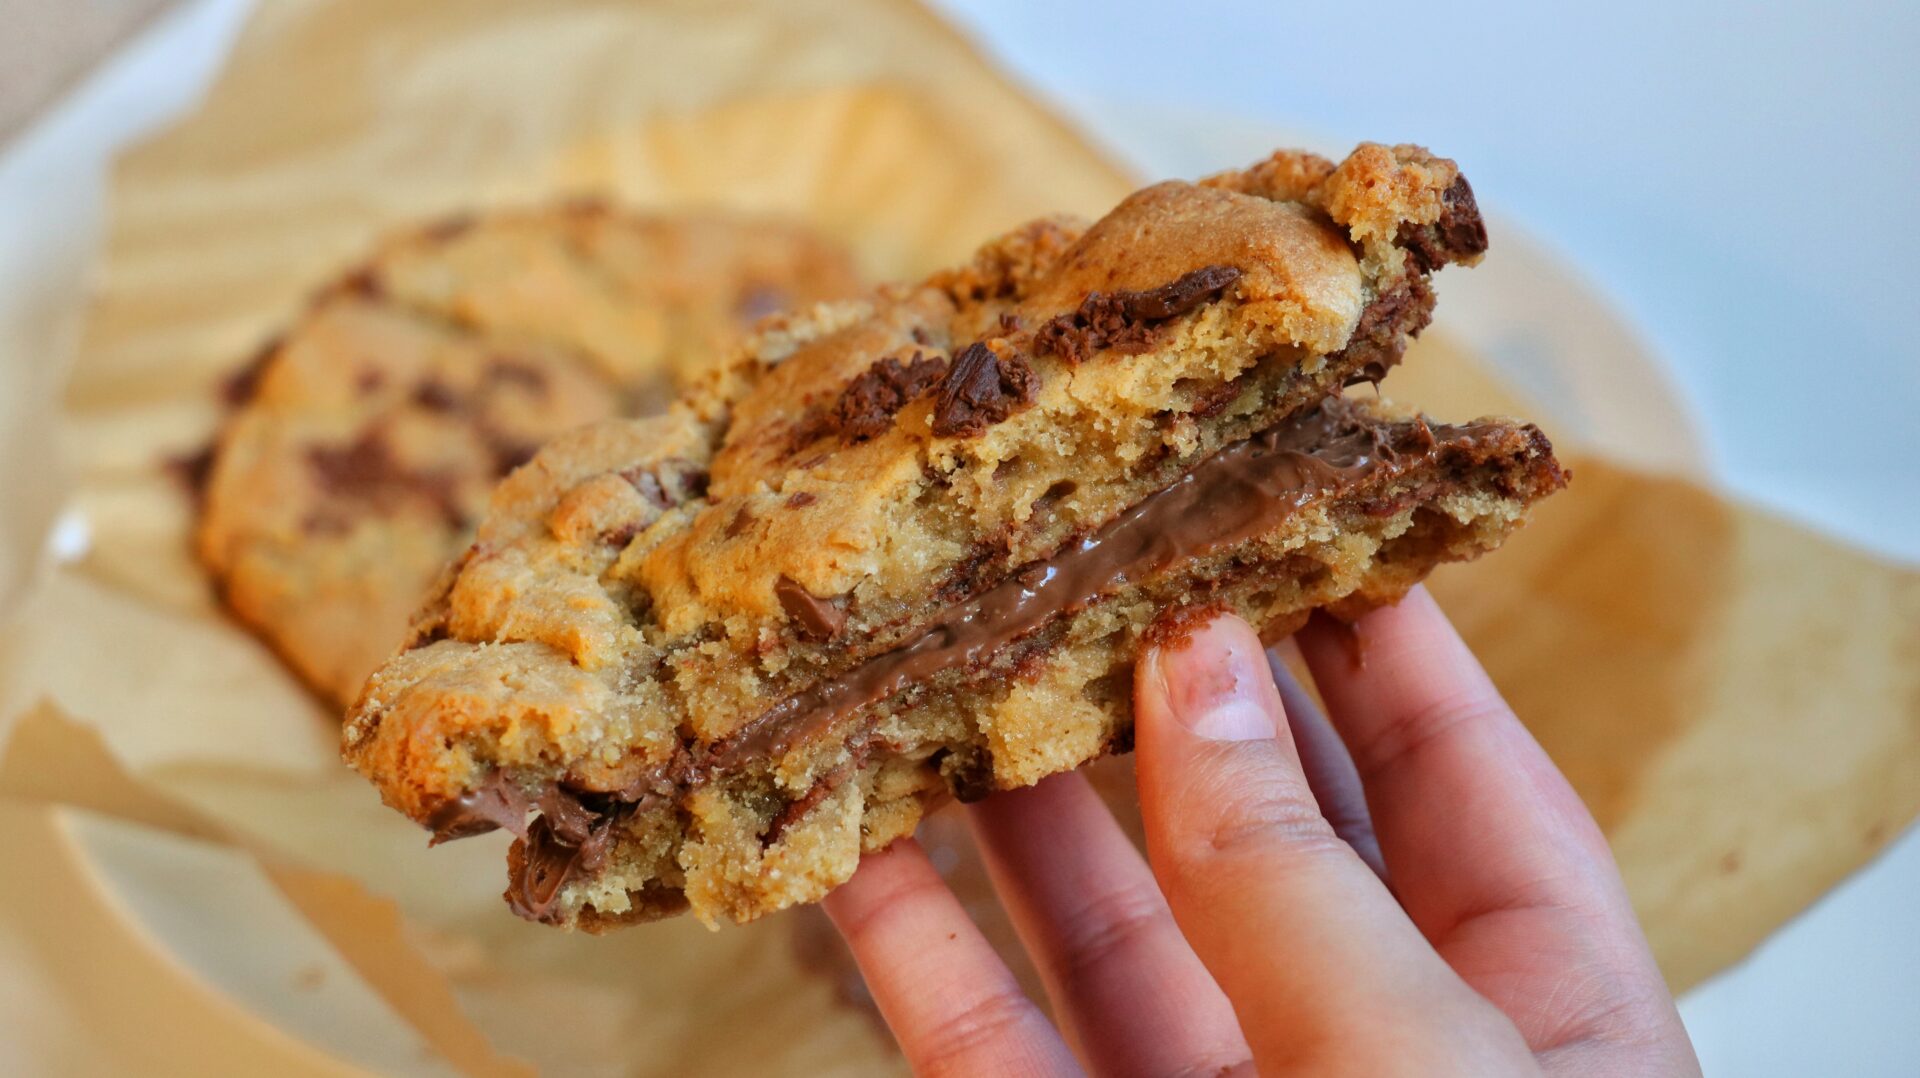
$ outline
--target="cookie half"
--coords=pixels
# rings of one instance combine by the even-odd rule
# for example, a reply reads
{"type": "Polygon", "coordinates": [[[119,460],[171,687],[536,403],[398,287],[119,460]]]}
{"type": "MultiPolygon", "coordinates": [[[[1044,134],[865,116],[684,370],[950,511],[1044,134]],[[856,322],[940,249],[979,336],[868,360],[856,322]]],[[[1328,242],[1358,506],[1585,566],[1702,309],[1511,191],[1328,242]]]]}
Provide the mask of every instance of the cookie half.
{"type": "Polygon", "coordinates": [[[754,321],[784,307],[857,294],[857,280],[844,251],[802,229],[774,221],[712,215],[642,216],[581,202],[553,209],[449,221],[388,240],[366,264],[323,291],[290,332],[270,346],[228,387],[232,406],[206,474],[195,544],[227,605],[320,693],[345,708],[375,667],[402,643],[408,622],[440,570],[470,539],[494,483],[554,435],[584,423],[662,408],[691,376],[715,363],[754,321]]]}
{"type": "Polygon", "coordinates": [[[599,426],[561,438],[501,484],[477,538],[416,624],[415,641],[371,680],[344,730],[345,755],[399,809],[447,839],[503,826],[514,832],[507,900],[524,917],[593,928],[691,909],[705,921],[742,920],[819,897],[851,874],[861,854],[910,832],[929,802],[1023,785],[1130,745],[1129,669],[1143,646],[1221,608],[1283,634],[1320,606],[1349,613],[1395,599],[1439,562],[1490,550],[1565,478],[1539,430],[1505,419],[1454,426],[1340,394],[1343,386],[1382,377],[1430,315],[1432,270],[1477,259],[1486,243],[1470,191],[1452,163],[1415,148],[1365,145],[1340,164],[1293,152],[1199,184],[1165,183],[1137,193],[1096,224],[1042,220],[987,244],[969,264],[861,302],[776,321],[659,419],[599,426]]]}

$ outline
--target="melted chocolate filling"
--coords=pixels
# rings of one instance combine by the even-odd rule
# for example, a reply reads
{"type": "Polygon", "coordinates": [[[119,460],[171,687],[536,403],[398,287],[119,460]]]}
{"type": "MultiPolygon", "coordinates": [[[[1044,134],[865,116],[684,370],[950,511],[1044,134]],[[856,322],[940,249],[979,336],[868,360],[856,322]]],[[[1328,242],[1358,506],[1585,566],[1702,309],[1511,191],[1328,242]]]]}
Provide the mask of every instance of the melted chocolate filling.
{"type": "MultiPolygon", "coordinates": [[[[1473,424],[1457,426],[1383,422],[1336,397],[1215,454],[1095,532],[1013,573],[985,591],[956,603],[913,639],[781,701],[683,771],[687,785],[755,759],[775,758],[856,718],[858,712],[945,671],[982,668],[1004,649],[1115,592],[1267,534],[1311,501],[1378,478],[1391,478],[1450,446],[1465,446],[1495,427],[1473,424]]],[[[533,798],[496,773],[478,787],[430,818],[438,842],[504,826],[519,836],[508,900],[518,914],[534,920],[548,919],[562,887],[577,873],[596,871],[604,862],[615,822],[662,795],[648,789],[582,796],[553,783],[533,798]],[[528,827],[525,815],[535,808],[541,815],[528,827]]],[[[816,804],[831,784],[824,780],[795,804],[816,804]]],[[[799,815],[789,810],[776,821],[776,834],[799,815]]]]}
{"type": "Polygon", "coordinates": [[[1416,445],[1396,448],[1386,425],[1357,413],[1351,405],[1337,398],[1222,450],[1091,535],[1015,572],[995,587],[957,604],[910,642],[868,659],[843,674],[783,700],[716,749],[705,770],[727,769],[751,758],[782,755],[799,742],[818,736],[861,708],[896,695],[912,685],[947,670],[979,668],[1004,647],[1126,585],[1143,582],[1187,562],[1222,551],[1270,531],[1308,502],[1387,472],[1397,473],[1449,443],[1465,443],[1486,427],[1418,425],[1416,445]]]}
{"type": "Polygon", "coordinates": [[[444,803],[429,816],[425,824],[433,833],[430,845],[486,833],[502,827],[523,839],[528,833],[526,817],[533,801],[501,771],[494,771],[473,788],[451,801],[444,803]]]}

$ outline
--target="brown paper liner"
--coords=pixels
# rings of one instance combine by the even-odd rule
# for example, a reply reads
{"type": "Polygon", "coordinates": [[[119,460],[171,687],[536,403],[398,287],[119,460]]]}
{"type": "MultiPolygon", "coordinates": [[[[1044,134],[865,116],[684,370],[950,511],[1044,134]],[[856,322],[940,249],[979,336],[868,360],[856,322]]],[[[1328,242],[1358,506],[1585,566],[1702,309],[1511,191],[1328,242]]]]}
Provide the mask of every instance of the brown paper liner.
{"type": "MultiPolygon", "coordinates": [[[[220,614],[185,546],[189,507],[162,462],[205,442],[217,418],[216,383],[383,229],[450,212],[595,192],[647,207],[718,205],[799,215],[851,244],[875,277],[910,276],[962,255],[984,237],[1042,212],[1101,212],[1132,185],[1084,141],[991,71],[962,41],[916,6],[891,0],[737,3],[294,0],[261,6],[200,112],[121,162],[112,181],[113,222],[70,382],[56,407],[49,365],[0,368],[0,400],[9,401],[0,482],[24,512],[0,536],[0,584],[25,580],[57,503],[85,515],[92,549],[0,610],[0,731],[15,738],[0,775],[9,811],[38,822],[6,837],[8,863],[48,863],[51,886],[84,888],[89,875],[44,829],[56,801],[257,857],[285,900],[447,1065],[468,1073],[511,1073],[522,1059],[556,1072],[853,1074],[898,1071],[902,1064],[866,1014],[843,1003],[829,949],[795,947],[797,914],[713,935],[684,919],[594,939],[521,924],[500,904],[502,845],[495,835],[435,849],[336,762],[333,723],[266,652],[220,614]],[[45,458],[56,425],[79,480],[70,488],[45,458]]],[[[1686,485],[1577,460],[1575,483],[1498,557],[1442,572],[1433,585],[1511,698],[1606,823],[1665,969],[1682,986],[1725,964],[1873,853],[1920,809],[1920,587],[1914,576],[1686,485]]],[[[124,1060],[120,1034],[86,1018],[97,973],[58,972],[61,951],[23,929],[50,901],[8,877],[1,995],[32,994],[77,1060],[124,1060]]],[[[1387,388],[1451,418],[1517,408],[1465,358],[1429,339],[1387,388]]],[[[202,998],[151,984],[141,998],[156,1027],[175,1019],[261,1073],[261,1034],[202,998]]],[[[57,933],[112,923],[115,903],[95,890],[74,897],[57,933]]],[[[121,944],[89,942],[67,958],[111,968],[121,944]]]]}

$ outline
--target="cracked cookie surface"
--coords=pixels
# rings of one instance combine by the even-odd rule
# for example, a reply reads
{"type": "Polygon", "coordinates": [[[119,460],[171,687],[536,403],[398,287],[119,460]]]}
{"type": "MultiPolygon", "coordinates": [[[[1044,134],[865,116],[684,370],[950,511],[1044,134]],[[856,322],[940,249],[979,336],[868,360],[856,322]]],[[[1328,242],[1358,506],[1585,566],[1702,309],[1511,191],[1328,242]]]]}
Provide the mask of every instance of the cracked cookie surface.
{"type": "Polygon", "coordinates": [[[344,709],[371,671],[403,641],[408,621],[439,572],[471,536],[493,484],[556,433],[611,416],[657,410],[693,375],[717,361],[753,321],[786,307],[858,294],[845,252],[801,229],[779,222],[714,215],[644,216],[583,204],[449,221],[388,239],[365,264],[323,291],[296,323],[228,385],[230,413],[210,458],[195,543],[226,604],[317,691],[344,709]]]}
{"type": "Polygon", "coordinates": [[[860,855],[909,832],[931,801],[1027,784],[1131,744],[1127,673],[1141,646],[1202,610],[1231,609],[1278,634],[1319,606],[1351,611],[1395,599],[1436,564],[1490,550],[1565,478],[1537,429],[1504,419],[1454,426],[1340,395],[1346,385],[1382,378],[1432,313],[1428,275],[1444,264],[1476,261],[1487,244],[1469,189],[1452,163],[1414,147],[1363,146],[1341,163],[1285,152],[1243,172],[1143,189],[1096,223],[1043,219],[989,242],[968,264],[852,302],[775,320],[657,419],[600,425],[561,438],[501,483],[476,538],[417,621],[413,643],[371,679],[344,731],[345,753],[394,806],[448,839],[500,826],[514,832],[508,903],[530,919],[595,928],[691,909],[710,924],[817,899],[851,873],[860,855]]]}

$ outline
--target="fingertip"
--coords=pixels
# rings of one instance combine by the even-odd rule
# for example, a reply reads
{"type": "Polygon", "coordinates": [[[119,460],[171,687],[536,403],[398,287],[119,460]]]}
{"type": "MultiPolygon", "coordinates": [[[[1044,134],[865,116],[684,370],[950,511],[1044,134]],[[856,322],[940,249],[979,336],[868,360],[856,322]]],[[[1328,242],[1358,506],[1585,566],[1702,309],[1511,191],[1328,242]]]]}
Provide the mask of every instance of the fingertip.
{"type": "MultiPolygon", "coordinates": [[[[1136,725],[1137,775],[1144,824],[1156,870],[1182,875],[1184,869],[1210,859],[1226,836],[1245,834],[1263,820],[1317,818],[1263,645],[1252,628],[1236,616],[1221,615],[1156,648],[1144,659],[1137,675],[1136,725]]],[[[1180,883],[1162,876],[1162,887],[1180,890],[1180,883]]]]}
{"type": "Polygon", "coordinates": [[[1284,727],[1284,712],[1257,633],[1244,620],[1224,613],[1170,641],[1152,647],[1136,669],[1136,720],[1149,727],[1149,734],[1156,737],[1163,731],[1176,730],[1205,741],[1249,741],[1274,739],[1284,727]]]}
{"type": "Polygon", "coordinates": [[[836,924],[855,917],[878,903],[879,898],[911,882],[918,882],[930,872],[937,877],[923,851],[912,837],[904,837],[881,850],[863,855],[852,877],[830,891],[820,903],[836,924]]]}
{"type": "Polygon", "coordinates": [[[1442,1000],[1432,1019],[1444,1026],[1481,1003],[1463,988],[1420,938],[1378,876],[1341,837],[1320,809],[1297,753],[1277,687],[1256,633],[1237,618],[1222,617],[1145,655],[1136,674],[1137,771],[1150,865],[1183,936],[1233,1003],[1249,1042],[1275,1060],[1299,1058],[1288,1028],[1348,1028],[1362,1011],[1382,1012],[1381,1000],[1442,1000]],[[1285,964],[1271,961],[1274,951],[1288,955],[1285,964]],[[1251,715],[1262,715],[1257,734],[1251,715]]]}

